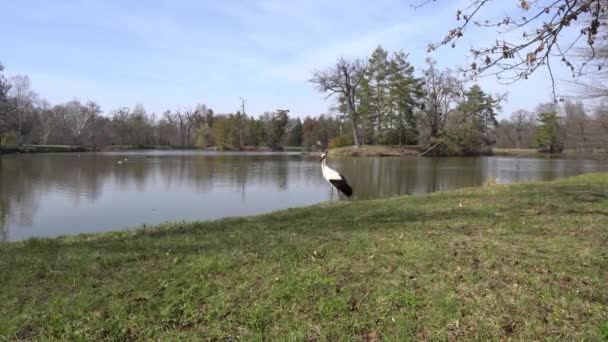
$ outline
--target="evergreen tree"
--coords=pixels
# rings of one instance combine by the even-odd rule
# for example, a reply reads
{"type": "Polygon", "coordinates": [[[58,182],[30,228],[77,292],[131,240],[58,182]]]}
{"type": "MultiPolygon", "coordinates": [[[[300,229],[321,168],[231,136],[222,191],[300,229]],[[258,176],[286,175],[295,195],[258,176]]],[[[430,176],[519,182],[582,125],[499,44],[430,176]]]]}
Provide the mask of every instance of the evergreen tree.
{"type": "Polygon", "coordinates": [[[416,108],[423,108],[423,99],[424,93],[422,79],[414,77],[414,68],[407,60],[407,56],[402,50],[393,55],[390,61],[389,70],[389,86],[390,102],[392,107],[393,119],[398,135],[398,144],[416,144],[418,139],[419,134],[415,112],[416,108]]]}
{"type": "Polygon", "coordinates": [[[377,135],[383,134],[383,130],[392,128],[390,124],[390,117],[392,113],[391,108],[389,89],[389,82],[390,72],[389,67],[390,63],[388,59],[388,52],[379,45],[374,51],[368,61],[368,70],[365,78],[368,83],[368,89],[366,95],[369,106],[367,114],[368,121],[373,125],[374,136],[373,143],[377,142],[377,135]]]}
{"type": "Polygon", "coordinates": [[[417,118],[415,114],[415,110],[422,107],[424,93],[422,88],[423,82],[414,76],[414,68],[407,60],[407,55],[401,51],[389,56],[388,52],[380,46],[374,50],[368,61],[368,70],[358,89],[358,102],[359,121],[362,127],[362,141],[374,144],[416,144],[418,137],[417,118]]]}
{"type": "Polygon", "coordinates": [[[247,121],[246,125],[245,134],[245,145],[250,146],[260,146],[265,140],[265,135],[263,126],[261,121],[257,120],[253,117],[250,117],[247,121]]]}
{"type": "Polygon", "coordinates": [[[557,113],[553,112],[544,112],[538,114],[538,119],[540,123],[537,133],[536,140],[540,150],[544,152],[555,153],[560,153],[563,149],[563,145],[560,136],[560,119],[557,113]]]}
{"type": "Polygon", "coordinates": [[[279,150],[283,147],[280,144],[285,133],[288,121],[288,110],[279,110],[276,112],[265,112],[261,119],[264,123],[266,128],[267,146],[274,150],[279,150]]]}
{"type": "MultiPolygon", "coordinates": [[[[374,139],[377,126],[377,122],[374,115],[374,109],[372,96],[372,92],[370,88],[370,82],[368,77],[364,77],[358,89],[358,114],[361,127],[360,132],[360,139],[362,144],[373,144],[375,143],[374,139]]],[[[340,113],[346,113],[346,104],[342,101],[338,108],[340,113]]]]}
{"type": "Polygon", "coordinates": [[[496,117],[496,110],[500,110],[499,101],[495,99],[490,95],[486,94],[478,85],[473,85],[469,90],[464,93],[465,101],[459,105],[458,109],[461,115],[459,125],[458,123],[455,137],[462,153],[469,154],[488,153],[495,141],[494,136],[494,130],[498,124],[496,117]]]}

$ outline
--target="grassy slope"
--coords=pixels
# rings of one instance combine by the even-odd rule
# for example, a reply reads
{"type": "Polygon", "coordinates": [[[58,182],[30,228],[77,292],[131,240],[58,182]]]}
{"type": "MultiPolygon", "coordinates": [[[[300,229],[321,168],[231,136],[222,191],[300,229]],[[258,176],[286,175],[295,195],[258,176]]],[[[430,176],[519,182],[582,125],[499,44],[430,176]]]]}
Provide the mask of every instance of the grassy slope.
{"type": "Polygon", "coordinates": [[[170,224],[152,229],[0,245],[0,338],[69,339],[153,339],[242,337],[246,341],[280,337],[293,340],[406,339],[496,339],[503,337],[528,340],[550,338],[567,340],[608,338],[608,173],[576,177],[556,182],[482,188],[370,201],[329,203],[261,216],[199,223],[170,224]]]}

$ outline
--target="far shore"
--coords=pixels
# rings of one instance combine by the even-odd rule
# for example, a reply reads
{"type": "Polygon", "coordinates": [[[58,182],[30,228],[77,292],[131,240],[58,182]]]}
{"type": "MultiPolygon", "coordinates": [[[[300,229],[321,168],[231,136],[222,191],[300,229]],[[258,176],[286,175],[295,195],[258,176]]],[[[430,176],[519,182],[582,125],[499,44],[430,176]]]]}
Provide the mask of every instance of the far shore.
{"type": "MultiPolygon", "coordinates": [[[[358,147],[351,146],[329,149],[329,155],[338,156],[363,157],[414,157],[421,156],[427,150],[427,146],[413,145],[396,146],[386,145],[362,145],[358,147]]],[[[542,152],[536,149],[511,149],[493,148],[490,156],[521,157],[550,158],[579,157],[602,158],[608,157],[608,152],[601,150],[586,150],[580,151],[573,149],[567,149],[560,153],[548,153],[542,152]]],[[[310,152],[310,154],[319,154],[322,152],[310,152]]]]}
{"type": "Polygon", "coordinates": [[[542,152],[538,150],[534,149],[507,149],[493,148],[493,155],[498,156],[523,157],[547,157],[551,158],[578,157],[603,158],[608,157],[608,151],[600,150],[585,150],[581,151],[573,149],[567,149],[560,153],[550,153],[542,152]]]}
{"type": "MultiPolygon", "coordinates": [[[[204,151],[249,152],[300,152],[305,155],[320,155],[323,151],[308,151],[300,147],[286,147],[279,151],[274,151],[266,146],[249,146],[236,150],[231,149],[221,150],[214,148],[179,147],[164,145],[139,146],[121,145],[112,145],[98,148],[73,145],[1,145],[0,154],[62,153],[74,153],[108,151],[134,151],[157,150],[181,150],[204,151]]],[[[417,157],[422,155],[426,149],[426,146],[416,145],[362,145],[358,147],[351,146],[332,148],[328,151],[330,156],[369,157],[417,157]]],[[[560,153],[551,154],[542,152],[535,149],[514,149],[494,148],[491,155],[495,156],[516,157],[549,158],[607,158],[608,152],[603,150],[582,150],[567,149],[560,153]]]]}
{"type": "MultiPolygon", "coordinates": [[[[204,149],[193,147],[180,147],[165,145],[143,146],[117,145],[113,145],[102,147],[88,147],[73,145],[4,145],[0,147],[0,154],[22,154],[45,153],[72,153],[108,151],[134,151],[157,150],[182,150],[205,151],[221,151],[244,152],[273,152],[272,149],[265,147],[247,146],[238,150],[220,150],[216,148],[208,148],[204,149]]],[[[303,150],[297,147],[286,147],[281,151],[273,151],[276,152],[296,152],[303,150]]]]}
{"type": "Polygon", "coordinates": [[[83,152],[96,151],[96,149],[81,146],[65,145],[4,145],[0,147],[0,154],[39,153],[56,153],[83,152]]]}

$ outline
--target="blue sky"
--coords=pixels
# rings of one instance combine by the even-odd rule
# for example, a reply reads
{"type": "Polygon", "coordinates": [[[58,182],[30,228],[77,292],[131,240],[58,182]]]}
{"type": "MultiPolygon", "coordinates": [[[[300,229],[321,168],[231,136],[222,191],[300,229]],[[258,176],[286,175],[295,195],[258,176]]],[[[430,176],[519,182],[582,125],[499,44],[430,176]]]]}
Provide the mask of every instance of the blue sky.
{"type": "MultiPolygon", "coordinates": [[[[242,1],[154,0],[147,1],[89,0],[22,0],[18,1],[0,0],[3,13],[3,26],[0,32],[0,61],[6,66],[6,75],[25,74],[30,76],[33,89],[53,104],[73,99],[96,100],[106,113],[118,107],[143,103],[147,110],[157,112],[204,103],[219,113],[237,111],[241,95],[247,100],[247,112],[254,115],[279,108],[289,108],[292,114],[302,116],[327,112],[331,104],[307,82],[313,70],[330,67],[339,56],[366,57],[380,44],[387,49],[408,51],[412,64],[421,67],[428,56],[434,58],[445,68],[467,63],[467,47],[494,39],[491,32],[478,30],[470,32],[455,50],[447,47],[427,55],[426,47],[429,42],[440,40],[455,23],[455,13],[467,0],[440,0],[418,10],[411,6],[416,0],[320,0],[296,1],[276,0],[242,1]]],[[[492,77],[480,80],[481,86],[493,93],[509,92],[509,101],[504,106],[504,116],[517,109],[533,109],[538,102],[550,100],[550,83],[547,73],[541,73],[528,80],[509,87],[498,85],[492,77]]],[[[566,73],[558,70],[558,78],[567,78],[566,73]]]]}

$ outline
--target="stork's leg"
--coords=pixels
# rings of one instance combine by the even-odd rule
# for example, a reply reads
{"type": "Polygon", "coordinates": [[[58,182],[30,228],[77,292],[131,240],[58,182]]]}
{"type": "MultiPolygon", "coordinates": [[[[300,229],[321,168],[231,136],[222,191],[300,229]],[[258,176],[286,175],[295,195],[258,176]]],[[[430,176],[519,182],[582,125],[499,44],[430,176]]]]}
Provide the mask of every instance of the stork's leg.
{"type": "Polygon", "coordinates": [[[331,190],[330,201],[333,200],[333,195],[334,189],[332,185],[331,190]]]}

